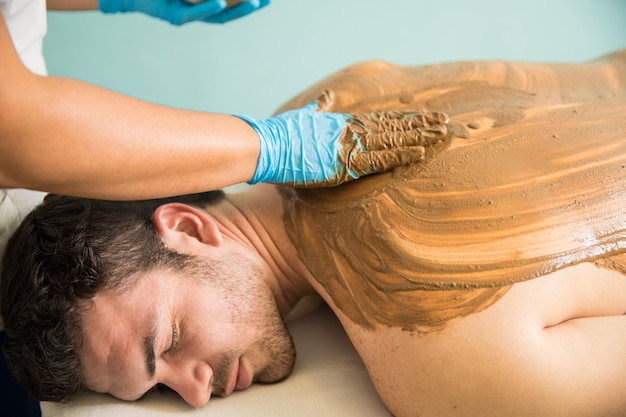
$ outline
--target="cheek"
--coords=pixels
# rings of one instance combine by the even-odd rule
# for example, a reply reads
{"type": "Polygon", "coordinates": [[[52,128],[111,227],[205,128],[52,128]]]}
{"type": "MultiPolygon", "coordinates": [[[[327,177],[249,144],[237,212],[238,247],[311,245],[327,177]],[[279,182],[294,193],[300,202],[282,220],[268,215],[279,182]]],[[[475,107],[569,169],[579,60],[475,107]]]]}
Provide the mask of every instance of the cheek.
{"type": "Polygon", "coordinates": [[[212,293],[210,298],[198,296],[188,300],[190,306],[187,310],[185,315],[181,317],[179,330],[180,334],[180,347],[190,352],[203,355],[210,355],[216,352],[223,351],[236,334],[238,326],[233,320],[232,310],[218,298],[214,298],[212,293]]]}
{"type": "Polygon", "coordinates": [[[263,329],[268,322],[276,320],[276,315],[280,319],[273,294],[264,281],[262,270],[257,267],[258,262],[253,262],[242,255],[226,262],[217,262],[210,264],[211,274],[194,281],[188,281],[190,285],[185,290],[186,296],[181,301],[185,307],[186,315],[185,325],[193,335],[201,335],[201,340],[197,343],[209,343],[213,346],[219,345],[223,350],[255,342],[264,338],[263,329]]]}
{"type": "Polygon", "coordinates": [[[264,330],[269,322],[281,320],[272,297],[266,292],[260,292],[256,289],[252,291],[240,291],[238,295],[228,291],[212,291],[204,297],[198,296],[189,301],[193,307],[189,310],[183,321],[185,333],[191,347],[208,351],[220,351],[229,350],[255,343],[265,337],[264,330]]]}

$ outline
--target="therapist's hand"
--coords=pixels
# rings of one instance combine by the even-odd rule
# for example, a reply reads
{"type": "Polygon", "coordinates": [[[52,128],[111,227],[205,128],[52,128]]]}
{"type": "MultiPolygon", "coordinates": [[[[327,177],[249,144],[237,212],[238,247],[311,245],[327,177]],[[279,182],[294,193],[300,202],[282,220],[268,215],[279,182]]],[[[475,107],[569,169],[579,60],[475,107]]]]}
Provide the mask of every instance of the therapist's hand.
{"type": "Polygon", "coordinates": [[[181,0],[99,0],[99,9],[105,13],[141,12],[168,22],[175,25],[181,25],[189,22],[198,21],[213,23],[224,23],[247,15],[266,6],[271,0],[261,0],[229,1],[235,6],[229,7],[226,0],[200,0],[195,4],[181,0]]]}
{"type": "Polygon", "coordinates": [[[395,111],[366,113],[353,115],[319,111],[331,108],[334,94],[327,90],[318,100],[301,109],[288,111],[270,119],[254,120],[246,116],[238,115],[255,129],[261,140],[261,151],[255,176],[250,183],[265,182],[300,187],[334,186],[369,174],[387,171],[403,165],[424,160],[447,145],[451,136],[448,126],[448,117],[444,113],[395,111]]]}

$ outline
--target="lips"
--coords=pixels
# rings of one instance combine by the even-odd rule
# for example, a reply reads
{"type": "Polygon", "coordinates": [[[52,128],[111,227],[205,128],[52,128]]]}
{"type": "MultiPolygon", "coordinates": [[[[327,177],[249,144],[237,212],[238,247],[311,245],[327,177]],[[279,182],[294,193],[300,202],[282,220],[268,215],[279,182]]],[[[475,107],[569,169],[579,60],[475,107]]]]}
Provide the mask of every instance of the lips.
{"type": "Polygon", "coordinates": [[[239,390],[244,390],[248,388],[252,383],[252,374],[248,371],[244,365],[242,358],[240,358],[238,364],[238,368],[236,376],[236,380],[234,390],[238,391],[239,390]]]}
{"type": "Polygon", "coordinates": [[[221,395],[225,397],[229,395],[234,391],[243,390],[247,389],[252,383],[252,372],[248,371],[245,366],[241,357],[231,371],[231,375],[228,384],[221,395]]]}

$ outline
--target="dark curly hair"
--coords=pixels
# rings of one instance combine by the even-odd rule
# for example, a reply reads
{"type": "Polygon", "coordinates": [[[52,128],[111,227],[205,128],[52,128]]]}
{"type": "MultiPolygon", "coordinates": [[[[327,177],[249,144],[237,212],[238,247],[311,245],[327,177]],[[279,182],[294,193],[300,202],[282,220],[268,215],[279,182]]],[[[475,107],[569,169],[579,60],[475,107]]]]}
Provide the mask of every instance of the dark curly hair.
{"type": "Polygon", "coordinates": [[[225,198],[222,190],[205,193],[163,199],[117,202],[50,195],[27,216],[8,242],[0,284],[0,305],[7,338],[4,348],[8,364],[17,379],[36,400],[63,402],[75,397],[84,387],[83,376],[77,351],[82,339],[81,308],[98,292],[104,290],[123,291],[133,285],[129,278],[134,274],[160,268],[185,269],[189,257],[167,249],[161,240],[153,224],[154,211],[161,205],[170,202],[179,202],[200,207],[215,204],[225,198]]]}

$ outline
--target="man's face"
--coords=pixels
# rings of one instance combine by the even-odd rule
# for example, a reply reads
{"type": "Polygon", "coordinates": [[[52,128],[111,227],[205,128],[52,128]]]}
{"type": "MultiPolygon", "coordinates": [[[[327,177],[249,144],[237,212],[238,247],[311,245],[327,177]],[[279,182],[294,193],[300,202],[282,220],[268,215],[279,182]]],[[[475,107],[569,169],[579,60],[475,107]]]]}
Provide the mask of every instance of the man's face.
{"type": "Polygon", "coordinates": [[[107,292],[98,293],[82,315],[84,332],[80,356],[87,388],[97,392],[108,393],[123,400],[136,400],[157,384],[163,384],[174,390],[190,404],[197,407],[205,405],[212,394],[225,397],[234,391],[248,388],[255,381],[268,383],[281,381],[291,373],[295,360],[295,349],[282,319],[279,314],[271,291],[262,279],[261,274],[249,261],[234,258],[209,277],[196,274],[167,271],[156,271],[140,275],[135,286],[123,293],[107,292]]]}

